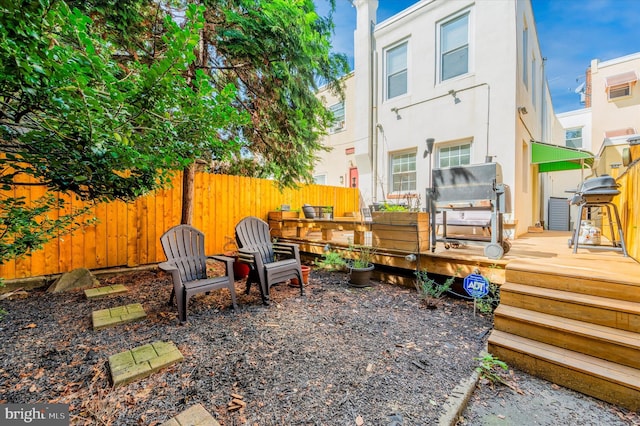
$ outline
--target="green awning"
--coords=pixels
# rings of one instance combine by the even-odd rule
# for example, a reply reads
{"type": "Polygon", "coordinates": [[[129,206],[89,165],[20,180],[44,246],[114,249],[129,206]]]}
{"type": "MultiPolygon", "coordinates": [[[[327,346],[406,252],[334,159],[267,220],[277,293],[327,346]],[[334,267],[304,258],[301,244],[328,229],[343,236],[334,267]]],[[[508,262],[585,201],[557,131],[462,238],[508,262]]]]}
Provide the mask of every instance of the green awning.
{"type": "Polygon", "coordinates": [[[547,172],[569,170],[580,169],[586,167],[590,167],[593,165],[594,155],[590,152],[568,147],[555,145],[531,140],[531,163],[539,165],[539,173],[547,172]]]}

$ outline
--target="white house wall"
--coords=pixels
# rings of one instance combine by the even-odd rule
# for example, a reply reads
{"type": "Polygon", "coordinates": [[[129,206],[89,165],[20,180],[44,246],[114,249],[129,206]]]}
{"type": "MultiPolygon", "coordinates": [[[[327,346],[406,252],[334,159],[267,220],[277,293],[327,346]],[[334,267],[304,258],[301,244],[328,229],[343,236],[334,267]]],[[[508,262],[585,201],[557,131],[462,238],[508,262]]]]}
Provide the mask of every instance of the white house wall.
{"type": "MultiPolygon", "coordinates": [[[[640,78],[640,52],[630,55],[602,62],[595,59],[591,61],[591,80],[592,84],[591,97],[591,106],[593,113],[592,136],[594,152],[599,152],[604,141],[606,133],[612,131],[633,128],[636,133],[640,133],[640,85],[637,81],[631,85],[631,95],[627,97],[609,101],[605,84],[606,78],[627,72],[634,71],[640,78]]],[[[611,173],[611,164],[622,161],[621,151],[623,146],[619,145],[616,149],[608,149],[597,168],[599,173],[611,173]]],[[[621,134],[620,139],[626,139],[621,134]]],[[[613,136],[611,140],[617,140],[613,136]]]]}
{"type": "MultiPolygon", "coordinates": [[[[511,2],[501,1],[474,2],[470,1],[438,2],[422,1],[403,12],[377,25],[374,32],[375,45],[373,81],[374,100],[372,126],[372,147],[377,147],[370,180],[361,179],[362,193],[372,195],[366,202],[387,201],[390,195],[389,159],[392,152],[416,151],[417,184],[415,193],[423,199],[429,183],[428,158],[423,158],[427,138],[434,138],[436,143],[435,151],[440,147],[465,141],[471,141],[471,164],[483,163],[488,155],[502,166],[503,182],[509,186],[511,194],[508,210],[519,219],[519,234],[541,214],[535,193],[538,185],[530,163],[529,143],[531,139],[539,139],[543,126],[540,110],[543,101],[551,102],[547,96],[538,95],[537,108],[530,102],[531,94],[521,83],[520,44],[522,27],[526,17],[533,29],[530,36],[529,49],[540,57],[530,3],[526,1],[511,2]],[[438,54],[437,25],[464,10],[470,10],[470,73],[442,82],[438,82],[436,62],[438,54]],[[387,100],[384,95],[385,55],[387,49],[404,41],[408,42],[408,90],[406,95],[387,100]],[[526,106],[529,112],[519,120],[518,106],[526,106]]],[[[542,93],[548,89],[542,85],[543,72],[538,72],[536,86],[542,93]]],[[[355,69],[356,79],[368,78],[355,69]]],[[[553,111],[549,103],[546,110],[553,116],[553,111]]],[[[355,45],[356,51],[362,47],[355,45]]]]}
{"type": "MultiPolygon", "coordinates": [[[[314,168],[314,176],[326,175],[326,184],[334,186],[349,186],[348,177],[349,168],[355,167],[355,155],[347,153],[349,149],[354,147],[355,133],[355,81],[352,73],[342,79],[344,87],[345,120],[343,128],[335,131],[329,131],[329,134],[324,138],[323,144],[331,150],[320,154],[314,168]]],[[[335,94],[331,93],[327,88],[322,88],[318,95],[328,107],[340,102],[339,97],[335,94]]]]}

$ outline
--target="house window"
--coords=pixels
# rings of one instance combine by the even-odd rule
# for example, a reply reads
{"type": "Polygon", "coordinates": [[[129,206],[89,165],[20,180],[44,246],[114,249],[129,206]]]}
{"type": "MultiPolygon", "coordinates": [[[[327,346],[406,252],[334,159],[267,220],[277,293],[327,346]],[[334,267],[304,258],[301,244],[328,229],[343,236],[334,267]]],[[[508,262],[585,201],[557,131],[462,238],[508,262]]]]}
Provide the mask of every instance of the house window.
{"type": "Polygon", "coordinates": [[[314,175],[313,178],[315,184],[322,185],[326,185],[327,183],[327,175],[325,174],[320,174],[318,175],[314,175]]]}
{"type": "Polygon", "coordinates": [[[466,144],[443,147],[438,150],[438,163],[440,168],[457,166],[470,164],[470,151],[471,143],[466,144]]]}
{"type": "Polygon", "coordinates": [[[635,71],[629,71],[619,74],[610,76],[605,78],[605,84],[608,96],[608,100],[613,100],[630,96],[631,94],[631,85],[636,83],[638,79],[635,71]]]}
{"type": "Polygon", "coordinates": [[[608,88],[608,100],[612,100],[625,97],[630,96],[631,92],[631,87],[630,83],[620,84],[622,85],[613,86],[608,88]]]}
{"type": "Polygon", "coordinates": [[[582,128],[575,128],[573,129],[567,129],[565,132],[565,146],[573,148],[582,148],[583,144],[582,139],[582,128]]]}
{"type": "Polygon", "coordinates": [[[408,86],[407,81],[407,42],[405,42],[400,45],[386,51],[386,96],[388,100],[398,96],[406,94],[408,86]]]}
{"type": "Polygon", "coordinates": [[[332,112],[334,120],[330,129],[330,133],[334,133],[343,130],[345,126],[345,107],[344,102],[340,102],[329,107],[329,110],[332,112]]]}
{"type": "Polygon", "coordinates": [[[391,162],[391,186],[392,192],[401,192],[416,191],[416,156],[415,152],[391,154],[390,164],[391,162]]]}
{"type": "Polygon", "coordinates": [[[467,13],[440,25],[440,80],[443,81],[469,72],[469,13],[467,13]]]}
{"type": "Polygon", "coordinates": [[[522,68],[523,72],[522,79],[525,87],[528,87],[528,41],[529,36],[528,35],[528,29],[529,28],[525,27],[522,34],[522,68]]]}

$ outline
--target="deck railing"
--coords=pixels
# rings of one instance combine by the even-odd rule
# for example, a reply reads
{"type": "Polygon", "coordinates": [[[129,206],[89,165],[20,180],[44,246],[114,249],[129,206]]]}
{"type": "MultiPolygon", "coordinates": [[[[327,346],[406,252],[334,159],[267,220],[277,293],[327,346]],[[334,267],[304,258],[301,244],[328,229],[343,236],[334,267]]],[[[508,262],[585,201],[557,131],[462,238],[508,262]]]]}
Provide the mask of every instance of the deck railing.
{"type": "MultiPolygon", "coordinates": [[[[81,267],[96,269],[152,264],[165,260],[159,240],[160,236],[170,227],[179,224],[181,216],[181,174],[177,173],[174,179],[172,188],[157,191],[130,203],[118,202],[96,204],[92,207],[89,216],[96,216],[98,223],[52,240],[43,249],[0,265],[0,277],[7,279],[32,277],[58,274],[81,267]]],[[[260,179],[204,173],[197,173],[195,181],[195,212],[192,225],[204,232],[207,253],[211,254],[228,252],[234,248],[234,226],[243,217],[251,215],[267,220],[268,211],[274,210],[285,203],[293,209],[300,209],[303,203],[315,205],[332,205],[337,215],[359,210],[359,190],[355,189],[318,185],[306,185],[296,189],[279,190],[273,181],[260,179]]],[[[28,202],[44,195],[46,188],[37,186],[19,186],[14,190],[0,195],[17,197],[24,196],[28,202]]],[[[65,196],[66,209],[86,207],[86,203],[65,196]]]]}

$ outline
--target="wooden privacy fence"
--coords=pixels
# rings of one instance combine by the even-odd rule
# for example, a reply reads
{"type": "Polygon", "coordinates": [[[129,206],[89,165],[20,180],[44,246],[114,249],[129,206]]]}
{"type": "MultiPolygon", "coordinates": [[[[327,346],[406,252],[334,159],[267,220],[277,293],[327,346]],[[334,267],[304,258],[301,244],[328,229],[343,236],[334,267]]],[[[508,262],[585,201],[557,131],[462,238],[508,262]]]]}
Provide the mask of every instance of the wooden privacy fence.
{"type": "MultiPolygon", "coordinates": [[[[177,173],[170,189],[160,190],[130,203],[119,202],[103,203],[93,206],[87,217],[96,217],[98,222],[67,235],[60,236],[46,244],[43,249],[0,265],[0,277],[7,279],[32,277],[62,273],[81,267],[96,269],[154,264],[165,260],[159,239],[166,230],[180,222],[182,192],[181,173],[177,173]]],[[[305,185],[298,189],[286,189],[281,192],[273,181],[242,177],[203,173],[196,173],[195,184],[195,210],[192,225],[204,232],[207,253],[212,254],[228,252],[234,249],[234,226],[241,218],[251,215],[267,220],[268,211],[274,210],[284,204],[290,205],[292,209],[300,209],[303,203],[314,205],[332,205],[336,215],[359,210],[360,191],[356,189],[317,185],[305,185]]],[[[37,199],[45,194],[45,187],[21,186],[4,196],[25,197],[28,201],[37,199]]],[[[68,213],[73,208],[81,208],[89,205],[65,195],[65,210],[52,215],[68,213]]]]}
{"type": "Polygon", "coordinates": [[[640,161],[634,161],[623,175],[619,177],[617,181],[620,185],[620,195],[616,196],[613,201],[618,207],[621,218],[625,240],[625,243],[629,256],[634,258],[635,260],[640,261],[640,231],[638,227],[640,215],[640,161]]]}

